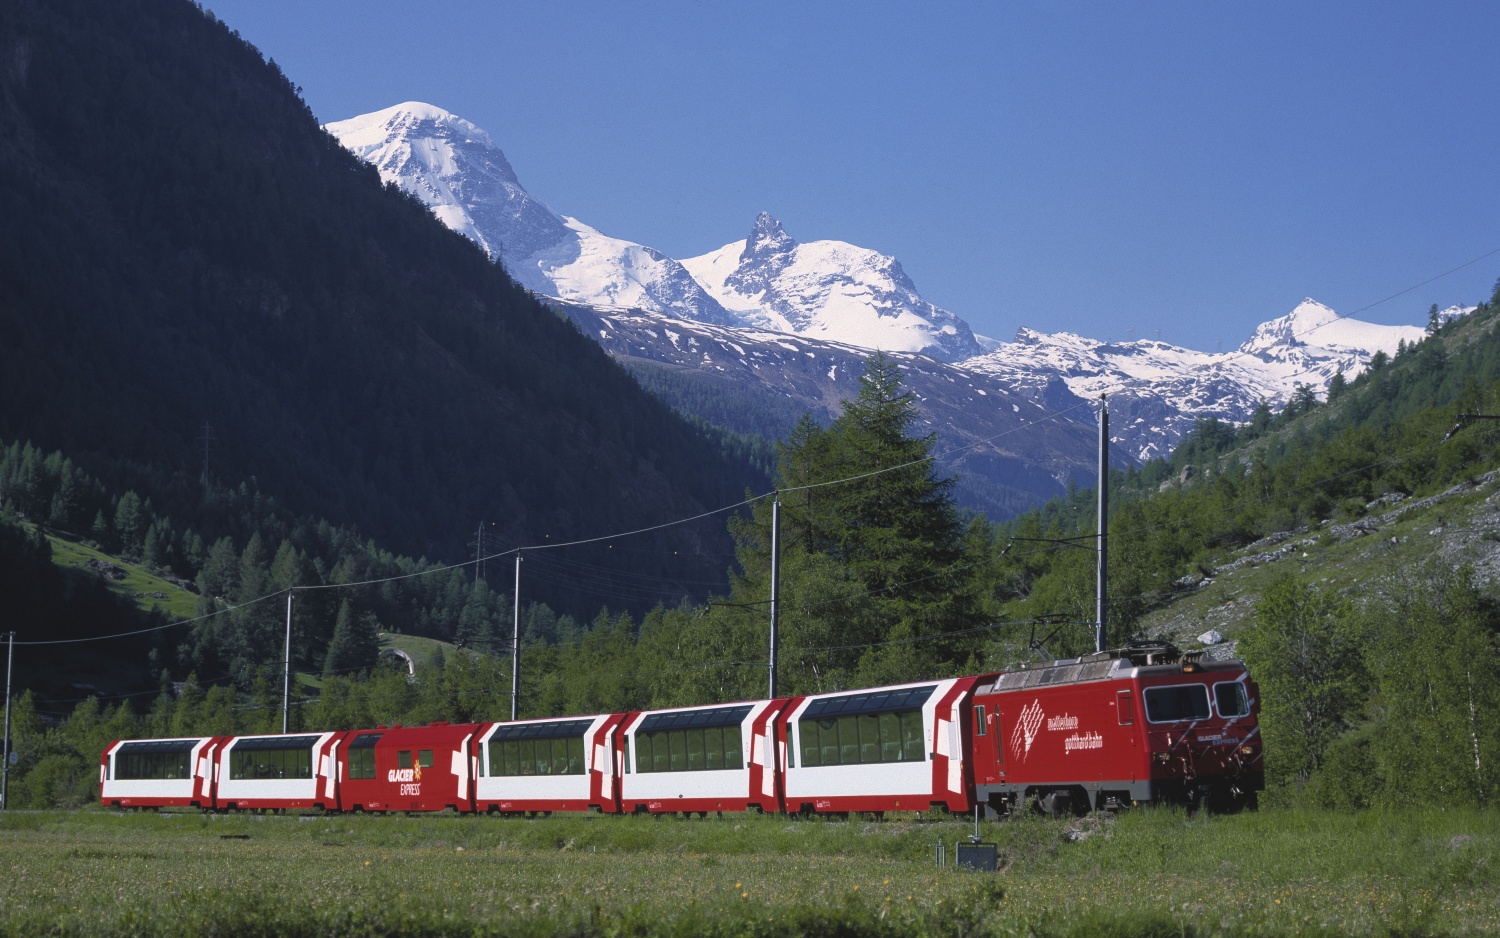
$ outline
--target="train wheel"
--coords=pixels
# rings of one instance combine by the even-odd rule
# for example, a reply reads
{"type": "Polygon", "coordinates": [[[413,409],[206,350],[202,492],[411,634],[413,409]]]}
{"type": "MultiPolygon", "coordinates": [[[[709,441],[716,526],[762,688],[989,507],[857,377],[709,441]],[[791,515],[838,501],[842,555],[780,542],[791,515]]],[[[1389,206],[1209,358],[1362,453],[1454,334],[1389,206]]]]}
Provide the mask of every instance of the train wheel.
{"type": "Polygon", "coordinates": [[[1087,795],[1070,788],[1050,789],[1040,796],[1036,802],[1038,809],[1050,816],[1056,817],[1065,815],[1076,816],[1087,811],[1087,795]]]}

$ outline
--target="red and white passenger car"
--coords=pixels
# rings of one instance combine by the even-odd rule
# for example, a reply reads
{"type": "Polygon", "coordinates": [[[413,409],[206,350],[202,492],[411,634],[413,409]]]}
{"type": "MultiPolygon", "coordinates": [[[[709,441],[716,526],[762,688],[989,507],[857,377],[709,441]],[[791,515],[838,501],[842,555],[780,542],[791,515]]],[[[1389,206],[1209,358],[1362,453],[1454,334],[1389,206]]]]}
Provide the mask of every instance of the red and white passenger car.
{"type": "Polygon", "coordinates": [[[406,727],[396,726],[340,733],[335,746],[337,768],[336,803],[339,810],[373,812],[450,811],[465,812],[473,810],[475,772],[472,756],[472,742],[489,724],[451,724],[436,722],[426,726],[406,727]]]}
{"type": "Polygon", "coordinates": [[[107,806],[130,808],[189,807],[211,808],[215,806],[213,754],[230,737],[199,737],[192,738],[113,741],[102,753],[100,769],[101,803],[107,806]]]}
{"type": "Polygon", "coordinates": [[[781,807],[778,779],[778,755],[773,722],[788,702],[788,698],[723,705],[631,713],[623,724],[622,742],[621,809],[627,813],[708,812],[757,810],[776,813],[781,807]]]}
{"type": "Polygon", "coordinates": [[[592,716],[486,724],[476,740],[477,790],[474,810],[501,814],[524,813],[528,814],[592,810],[616,814],[620,809],[620,727],[632,714],[607,714],[592,716]]]}
{"type": "Polygon", "coordinates": [[[340,733],[320,733],[227,737],[215,748],[212,761],[215,785],[213,806],[228,809],[332,809],[337,807],[337,783],[332,748],[340,733]]]}
{"type": "Polygon", "coordinates": [[[806,813],[924,811],[933,806],[966,813],[972,806],[973,780],[966,756],[969,699],[979,676],[795,698],[779,722],[779,738],[783,744],[784,799],[787,811],[806,813]]]}

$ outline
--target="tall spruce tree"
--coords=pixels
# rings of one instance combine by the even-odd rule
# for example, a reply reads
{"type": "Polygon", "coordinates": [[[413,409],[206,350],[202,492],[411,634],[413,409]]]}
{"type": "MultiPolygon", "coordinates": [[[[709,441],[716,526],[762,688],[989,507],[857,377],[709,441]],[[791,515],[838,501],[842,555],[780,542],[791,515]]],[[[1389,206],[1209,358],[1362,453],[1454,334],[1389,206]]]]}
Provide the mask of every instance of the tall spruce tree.
{"type": "MultiPolygon", "coordinates": [[[[966,529],[952,502],[953,479],[936,476],[931,458],[935,436],[913,433],[919,416],[914,395],[903,387],[898,363],[879,352],[866,362],[856,399],[845,402],[843,414],[826,430],[805,417],[781,450],[775,482],[781,494],[782,690],[804,691],[899,682],[953,671],[968,660],[971,642],[940,637],[974,628],[984,616],[967,572],[966,529]]],[[[769,592],[771,504],[762,499],[749,520],[735,526],[741,574],[735,581],[736,613],[763,619],[769,592]]]]}
{"type": "Polygon", "coordinates": [[[346,599],[341,603],[324,662],[324,676],[328,677],[370,670],[378,664],[379,650],[379,639],[370,616],[354,608],[351,602],[346,599]]]}

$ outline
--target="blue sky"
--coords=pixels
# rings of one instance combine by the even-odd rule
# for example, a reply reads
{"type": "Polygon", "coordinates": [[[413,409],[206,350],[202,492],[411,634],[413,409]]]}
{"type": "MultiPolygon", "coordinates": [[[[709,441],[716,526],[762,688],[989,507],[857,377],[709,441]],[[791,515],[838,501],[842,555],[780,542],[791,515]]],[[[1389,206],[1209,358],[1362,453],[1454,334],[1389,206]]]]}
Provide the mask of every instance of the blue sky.
{"type": "MultiPolygon", "coordinates": [[[[1207,351],[1235,348],[1259,322],[1287,313],[1306,295],[1347,314],[1500,247],[1500,70],[1494,66],[1500,6],[1492,3],[1226,3],[546,2],[330,2],[326,0],[204,0],[207,7],[281,65],[321,121],[339,120],[412,99],[439,105],[484,127],[505,151],[526,188],[554,208],[608,233],[687,258],[744,237],[757,211],[771,211],[797,240],[841,239],[897,256],[922,293],[989,335],[1008,339],[1018,326],[1117,339],[1153,337],[1207,351]]],[[[1373,322],[1421,323],[1429,306],[1486,300],[1500,272],[1500,253],[1358,315],[1373,322]]]]}

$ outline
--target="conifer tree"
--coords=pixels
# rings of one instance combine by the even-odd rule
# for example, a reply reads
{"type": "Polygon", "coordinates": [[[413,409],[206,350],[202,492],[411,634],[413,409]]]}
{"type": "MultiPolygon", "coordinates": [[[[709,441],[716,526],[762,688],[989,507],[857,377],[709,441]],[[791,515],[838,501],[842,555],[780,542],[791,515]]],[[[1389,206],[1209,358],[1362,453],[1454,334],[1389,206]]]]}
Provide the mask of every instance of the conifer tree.
{"type": "Polygon", "coordinates": [[[379,642],[372,620],[367,615],[356,611],[348,599],[341,603],[325,658],[324,675],[331,676],[373,669],[378,662],[379,642]]]}
{"type": "MultiPolygon", "coordinates": [[[[898,362],[879,352],[866,362],[857,396],[826,431],[805,416],[781,450],[775,483],[782,493],[781,568],[784,684],[787,690],[812,690],[900,682],[951,670],[968,655],[968,645],[938,638],[943,633],[970,629],[984,617],[965,571],[965,528],[952,502],[953,479],[937,478],[930,458],[936,435],[914,435],[918,414],[914,395],[903,387],[898,362]]],[[[735,526],[742,575],[736,580],[734,594],[742,609],[769,599],[770,504],[762,500],[749,521],[735,526]]]]}

